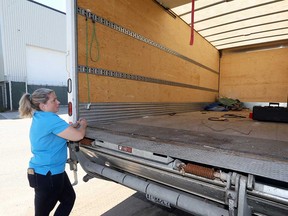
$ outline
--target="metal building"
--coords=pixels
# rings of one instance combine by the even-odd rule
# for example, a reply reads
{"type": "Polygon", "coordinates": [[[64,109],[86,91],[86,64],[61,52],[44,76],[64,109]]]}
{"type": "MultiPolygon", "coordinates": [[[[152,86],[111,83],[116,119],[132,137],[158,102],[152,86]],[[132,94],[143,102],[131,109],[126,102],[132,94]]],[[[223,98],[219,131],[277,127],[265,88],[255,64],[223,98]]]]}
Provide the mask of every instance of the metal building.
{"type": "Polygon", "coordinates": [[[62,104],[67,104],[66,82],[67,78],[66,61],[66,14],[38,3],[31,0],[1,0],[0,3],[0,110],[11,109],[17,109],[19,100],[23,93],[27,92],[31,93],[36,89],[40,87],[46,87],[54,89],[58,97],[62,104]]]}

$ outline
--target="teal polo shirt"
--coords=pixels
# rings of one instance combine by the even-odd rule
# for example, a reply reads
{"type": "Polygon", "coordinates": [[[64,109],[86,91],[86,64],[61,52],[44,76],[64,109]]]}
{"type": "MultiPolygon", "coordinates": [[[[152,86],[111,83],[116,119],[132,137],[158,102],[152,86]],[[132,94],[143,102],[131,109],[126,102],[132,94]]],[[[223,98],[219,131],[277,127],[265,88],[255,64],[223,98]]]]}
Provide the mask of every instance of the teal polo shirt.
{"type": "Polygon", "coordinates": [[[29,163],[29,168],[34,168],[35,172],[39,174],[46,175],[50,171],[53,175],[63,173],[65,170],[65,166],[67,158],[67,140],[62,138],[56,135],[62,132],[69,127],[69,124],[62,119],[56,114],[52,112],[35,111],[34,113],[30,130],[30,135],[31,151],[33,155],[29,163]]]}

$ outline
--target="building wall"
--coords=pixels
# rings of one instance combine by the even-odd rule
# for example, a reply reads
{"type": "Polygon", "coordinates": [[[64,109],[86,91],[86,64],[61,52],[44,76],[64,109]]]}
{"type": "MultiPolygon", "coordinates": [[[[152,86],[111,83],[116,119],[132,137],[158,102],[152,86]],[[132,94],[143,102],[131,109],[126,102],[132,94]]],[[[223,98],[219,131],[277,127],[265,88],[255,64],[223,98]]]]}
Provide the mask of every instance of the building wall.
{"type": "Polygon", "coordinates": [[[66,57],[65,52],[43,48],[28,45],[26,48],[27,77],[27,81],[29,85],[34,84],[42,84],[51,85],[62,86],[66,85],[67,76],[66,71],[66,64],[64,64],[66,61],[66,57]]]}
{"type": "Polygon", "coordinates": [[[1,23],[1,19],[0,22],[0,83],[4,81],[4,69],[3,54],[2,42],[1,31],[1,25],[2,27],[1,23]]]}
{"type": "MultiPolygon", "coordinates": [[[[9,92],[5,91],[7,103],[3,105],[8,108],[17,109],[18,101],[22,94],[28,90],[28,85],[49,86],[53,88],[53,86],[65,88],[66,84],[66,64],[65,60],[66,52],[66,14],[28,0],[1,0],[0,6],[1,30],[3,61],[3,71],[1,76],[5,78],[3,81],[9,85],[9,92]],[[31,51],[31,47],[42,52],[47,52],[55,54],[54,58],[59,60],[54,64],[49,62],[47,58],[40,58],[32,63],[35,66],[31,67],[31,60],[27,54],[31,51]],[[39,69],[39,74],[35,77],[35,72],[30,69],[39,69]],[[40,76],[44,79],[39,79],[40,76]],[[30,61],[28,66],[28,59],[30,61]],[[52,70],[47,70],[49,68],[52,70]]],[[[48,54],[42,56],[49,56],[48,54]]],[[[64,104],[67,103],[65,99],[64,104]]],[[[0,55],[1,58],[1,50],[0,55]]]]}
{"type": "MultiPolygon", "coordinates": [[[[4,110],[5,99],[5,95],[4,91],[5,87],[4,78],[4,65],[3,52],[2,41],[1,26],[3,26],[3,23],[1,18],[0,20],[0,113],[3,109],[4,110]]],[[[1,8],[2,2],[0,2],[0,10],[2,7],[1,8]]],[[[1,9],[0,11],[1,13],[1,9]]]]}

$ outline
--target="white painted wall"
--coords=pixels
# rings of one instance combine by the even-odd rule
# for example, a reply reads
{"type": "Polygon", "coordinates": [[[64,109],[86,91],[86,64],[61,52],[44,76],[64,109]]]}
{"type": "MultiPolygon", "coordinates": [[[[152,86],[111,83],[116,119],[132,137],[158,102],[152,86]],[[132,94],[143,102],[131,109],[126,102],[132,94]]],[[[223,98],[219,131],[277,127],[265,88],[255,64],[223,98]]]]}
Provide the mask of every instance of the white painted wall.
{"type": "Polygon", "coordinates": [[[28,45],[26,46],[27,68],[27,84],[40,85],[66,86],[67,81],[66,66],[65,61],[66,63],[66,53],[60,51],[42,48],[28,45]]]}

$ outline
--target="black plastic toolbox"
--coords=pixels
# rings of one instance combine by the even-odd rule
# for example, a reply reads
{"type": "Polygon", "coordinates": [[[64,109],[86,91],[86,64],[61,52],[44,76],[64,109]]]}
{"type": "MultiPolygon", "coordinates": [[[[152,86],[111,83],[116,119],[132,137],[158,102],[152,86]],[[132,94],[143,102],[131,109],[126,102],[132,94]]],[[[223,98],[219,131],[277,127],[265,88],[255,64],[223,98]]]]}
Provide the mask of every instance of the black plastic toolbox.
{"type": "Polygon", "coordinates": [[[288,108],[286,107],[281,107],[280,108],[279,103],[269,103],[269,106],[254,106],[253,109],[253,120],[263,121],[280,122],[284,122],[288,123],[288,108]]]}

